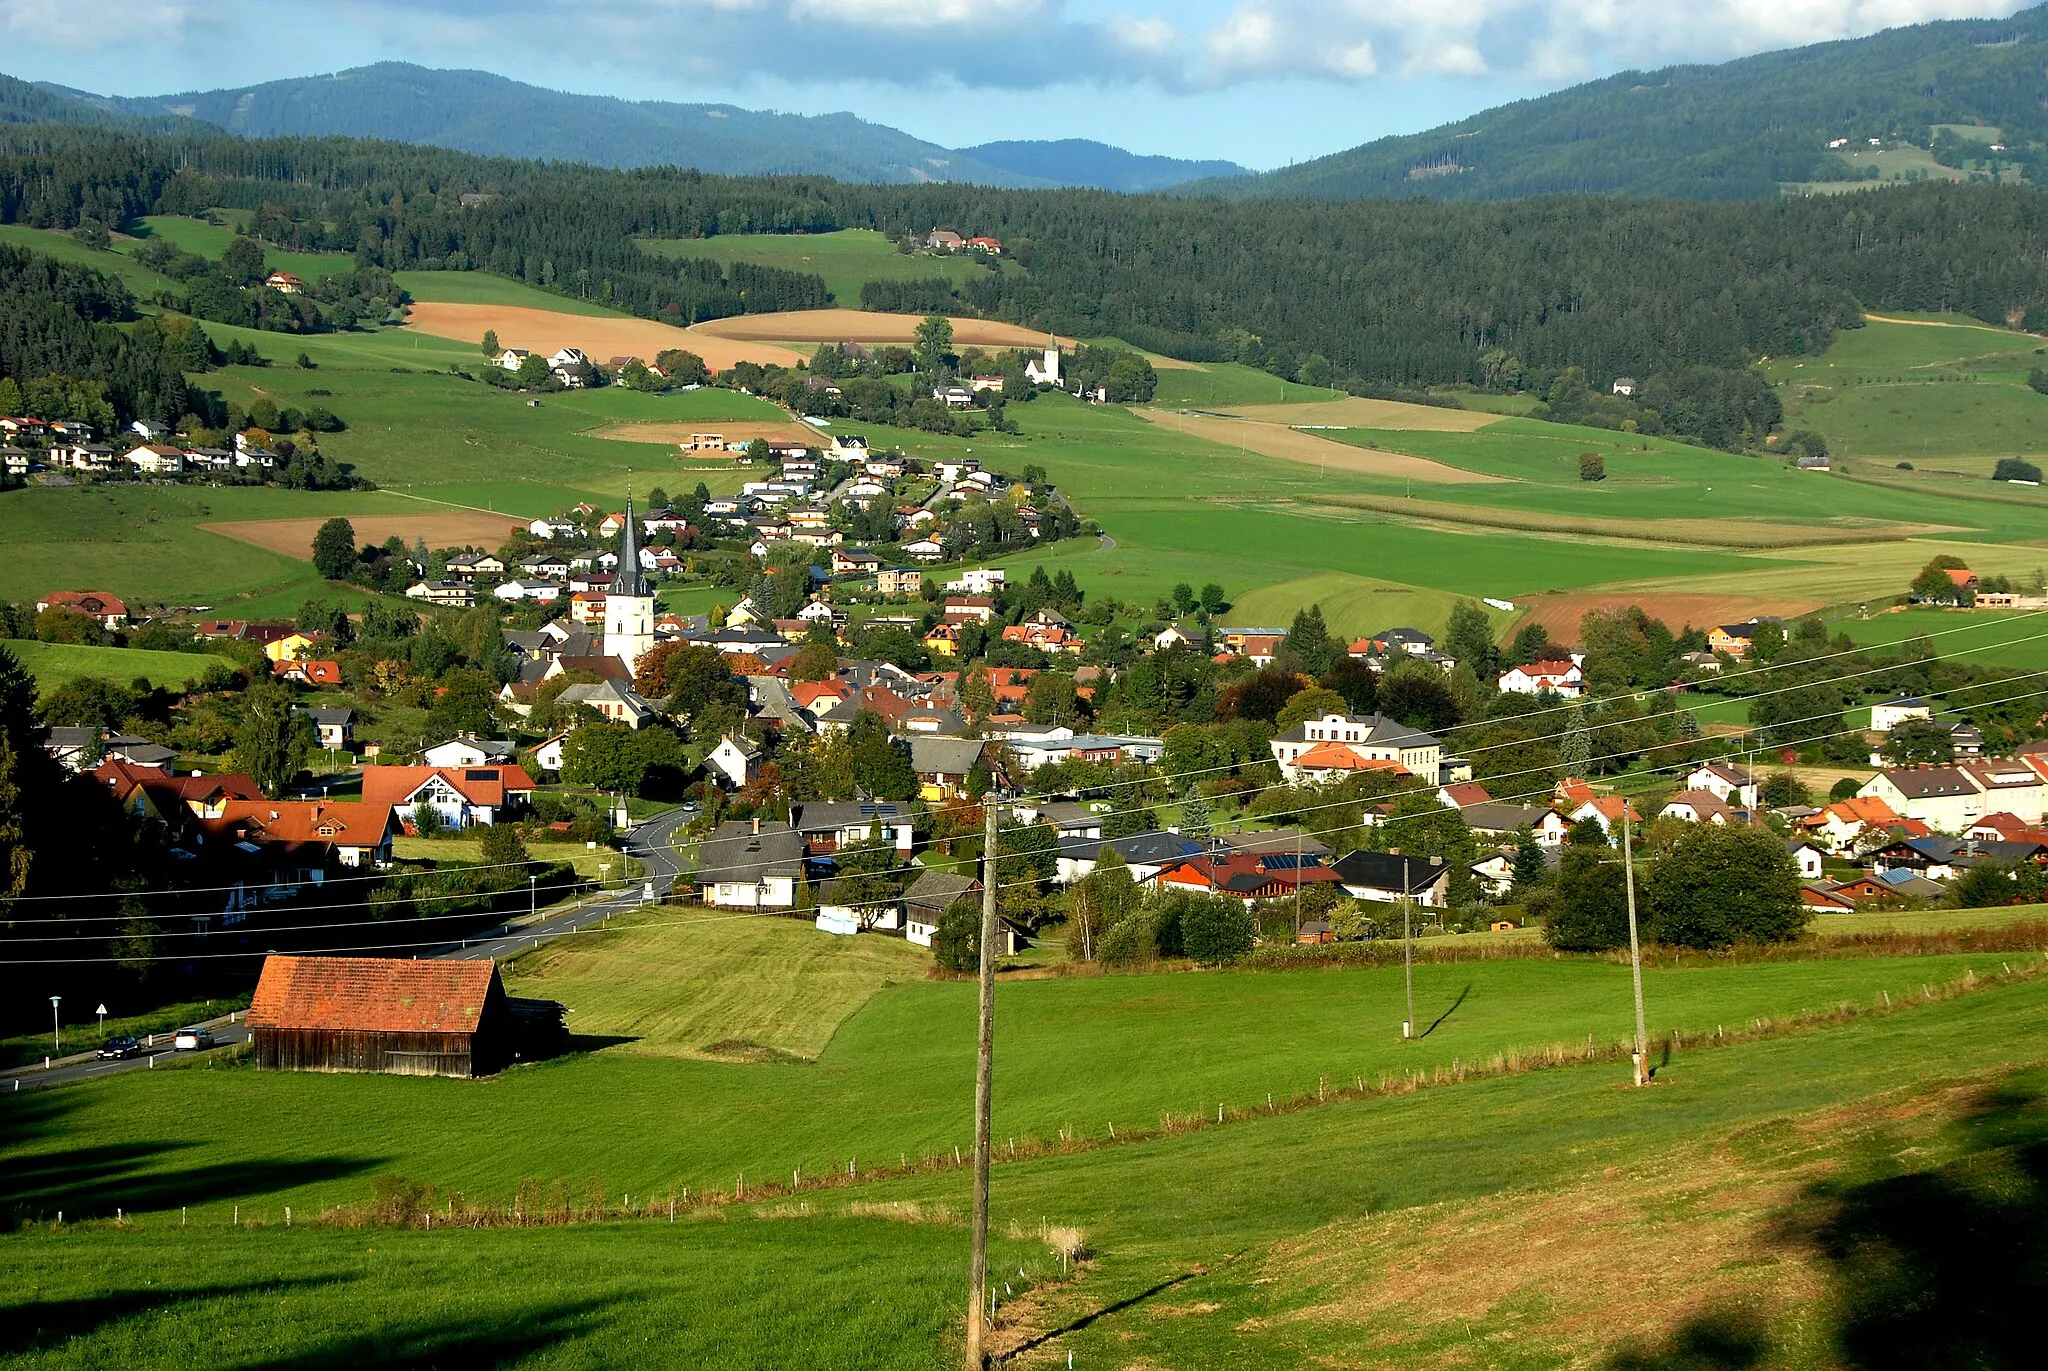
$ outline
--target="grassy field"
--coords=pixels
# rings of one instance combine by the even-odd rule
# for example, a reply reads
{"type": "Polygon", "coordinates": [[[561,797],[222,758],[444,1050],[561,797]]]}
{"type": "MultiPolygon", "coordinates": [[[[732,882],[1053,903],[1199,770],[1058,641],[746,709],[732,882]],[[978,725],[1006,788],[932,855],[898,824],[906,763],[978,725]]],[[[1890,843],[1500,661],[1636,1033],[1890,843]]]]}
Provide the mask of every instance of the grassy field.
{"type": "Polygon", "coordinates": [[[576,297],[543,290],[492,272],[402,271],[395,273],[395,279],[415,300],[454,303],[502,305],[541,309],[590,317],[626,317],[624,312],[576,297]]]}
{"type": "Polygon", "coordinates": [[[142,300],[153,299],[162,292],[183,293],[179,283],[135,263],[126,253],[112,249],[94,249],[74,241],[67,232],[44,230],[16,224],[0,224],[0,243],[23,248],[62,261],[79,264],[120,278],[132,293],[142,300]]]}
{"type": "MultiPolygon", "coordinates": [[[[859,309],[862,286],[868,281],[945,278],[958,286],[990,270],[971,257],[958,256],[904,255],[881,232],[865,229],[850,229],[818,234],[729,234],[700,239],[642,239],[641,248],[664,257],[707,257],[729,267],[734,261],[822,275],[836,305],[859,309]]],[[[1003,271],[1022,271],[1014,262],[1004,262],[1003,271]]]]}
{"type": "Polygon", "coordinates": [[[1298,404],[1339,398],[1342,392],[1290,382],[1265,371],[1235,363],[1209,363],[1196,368],[1167,368],[1158,370],[1154,404],[1169,407],[1213,407],[1258,404],[1298,404]]]}
{"type": "Polygon", "coordinates": [[[1981,610],[1965,612],[1910,607],[1872,617],[1843,619],[1830,624],[1830,629],[1847,633],[1851,641],[1862,647],[1889,647],[1916,638],[1926,637],[1941,655],[1990,665],[2048,670],[2048,613],[1981,610]]]}
{"type": "MultiPolygon", "coordinates": [[[[246,222],[246,215],[231,210],[220,212],[226,223],[217,226],[200,219],[181,216],[147,216],[140,220],[137,239],[151,237],[163,239],[182,249],[217,261],[237,234],[235,226],[246,222]]],[[[291,273],[310,283],[354,268],[352,255],[340,252],[297,252],[263,244],[266,268],[291,273]]],[[[132,243],[123,241],[123,247],[132,252],[132,243]]]]}
{"type": "MultiPolygon", "coordinates": [[[[609,848],[588,849],[581,843],[535,843],[529,845],[529,855],[538,862],[569,862],[581,877],[593,881],[604,880],[615,886],[639,871],[638,863],[609,848]]],[[[457,837],[439,837],[427,838],[399,836],[393,842],[395,856],[408,861],[429,861],[441,864],[477,864],[483,861],[481,838],[457,837]]]]}
{"type": "Polygon", "coordinates": [[[208,666],[223,659],[203,654],[7,640],[3,646],[21,662],[45,692],[79,677],[102,677],[126,684],[143,677],[155,685],[176,687],[203,677],[208,666]]]}
{"type": "MultiPolygon", "coordinates": [[[[1612,1061],[1339,1103],[996,1168],[996,1290],[1007,1346],[1036,1335],[1083,1367],[1291,1367],[1335,1359],[1398,1367],[1595,1365],[1626,1339],[1677,1340],[1696,1314],[1730,1305],[1754,1314],[1764,1338],[1824,1337],[1837,1306],[1817,1299],[1833,1276],[1821,1246],[1788,1239],[1787,1219],[1827,1181],[1861,1182],[1872,1159],[1931,1181],[2043,1136],[2039,1066],[2048,984],[2037,978],[1920,1008],[1663,1060],[1654,1090],[1635,1093],[1612,1061]],[[1096,1254],[1075,1286],[1058,1287],[1039,1224],[1078,1225],[1096,1254]],[[1661,1279],[1603,1279],[1610,1267],[1661,1279]]],[[[876,1212],[928,1219],[965,1212],[965,1174],[949,1171],[725,1210],[726,1220],[667,1223],[661,1184],[645,1189],[620,1154],[672,1147],[675,1132],[718,1134],[687,1094],[616,1120],[608,1097],[550,1067],[492,1084],[268,1077],[191,1069],[32,1097],[3,1112],[6,1199],[50,1214],[61,1200],[127,1209],[127,1225],[36,1226],[0,1240],[0,1264],[39,1317],[14,1319],[7,1349],[22,1365],[327,1364],[410,1365],[446,1353],[547,1365],[779,1365],[799,1346],[806,1366],[933,1365],[946,1354],[964,1238],[949,1222],[881,1224],[876,1212]],[[478,1126],[530,1157],[538,1130],[576,1159],[560,1171],[581,1206],[595,1179],[610,1205],[652,1215],[598,1226],[437,1232],[307,1228],[321,1192],[361,1200],[366,1174],[436,1164],[445,1183],[478,1126]],[[295,1111],[273,1097],[298,1088],[409,1087],[416,1107],[402,1118],[373,1106],[305,1147],[295,1111]],[[260,1131],[180,1129],[179,1099],[205,1124],[230,1086],[277,1123],[260,1131]],[[554,1081],[576,1107],[533,1129],[546,1104],[506,1092],[519,1079],[554,1081]],[[112,1093],[152,1116],[140,1134],[106,1127],[112,1093]],[[450,1128],[446,1100],[493,1097],[450,1128]],[[834,1295],[822,1301],[789,1291],[792,1270],[834,1295]],[[90,1156],[53,1147],[64,1137],[92,1136],[90,1156]],[[282,1229],[284,1204],[298,1204],[299,1227],[282,1229]]],[[[1129,978],[1123,1016],[1072,1018],[1069,1040],[1117,1032],[1169,1007],[1146,1001],[1178,981],[1316,985],[1323,1031],[1359,1018],[1356,987],[1335,972],[1295,976],[1129,978]]],[[[1038,1048],[1014,1027],[1027,986],[1003,987],[998,1034],[998,1156],[1007,1090],[1038,1048]]],[[[1180,1013],[1168,1031],[1184,1064],[1220,1049],[1214,1015],[1180,1013]]],[[[2018,1233],[2036,1231],[2031,1190],[1983,1193],[2018,1233]]],[[[821,1068],[723,1066],[772,1082],[821,1068]]],[[[1074,1097],[1092,1092],[1085,1062],[1065,1072],[1074,1097]]],[[[1154,1066],[1148,1032],[1122,1075],[1154,1066]]],[[[1921,1251],[1963,1259],[1952,1230],[1921,1251]]],[[[1102,1138],[1076,1099],[1075,1125],[1102,1138]]],[[[1695,1358],[1635,1365],[1728,1366],[1695,1358]]],[[[697,1064],[639,1062],[681,1073],[697,1064]]]]}
{"type": "Polygon", "coordinates": [[[890,985],[924,979],[932,966],[927,952],[895,938],[822,936],[804,922],[670,910],[615,922],[630,931],[622,936],[564,940],[520,957],[507,968],[507,988],[516,993],[575,1005],[578,1034],[625,1038],[624,1052],[734,1060],[782,1055],[818,1059],[845,1019],[890,985]]]}
{"type": "MultiPolygon", "coordinates": [[[[173,1003],[138,1013],[127,1013],[133,1006],[117,994],[109,996],[108,1007],[113,1011],[103,1022],[92,1012],[92,1001],[77,1001],[66,1012],[61,1048],[65,1055],[95,1047],[106,1038],[122,1034],[144,1037],[217,1017],[247,1006],[248,996],[173,1003]]],[[[0,1069],[40,1063],[55,1047],[50,1031],[0,1037],[0,1069]]]]}
{"type": "MultiPolygon", "coordinates": [[[[1398,626],[1414,627],[1439,636],[1446,627],[1451,610],[1463,597],[1346,573],[1334,572],[1308,575],[1253,591],[1234,602],[1228,617],[1233,624],[1287,626],[1298,607],[1319,603],[1330,630],[1346,640],[1398,626]]],[[[1515,617],[1481,605],[1499,629],[1515,617]]]]}

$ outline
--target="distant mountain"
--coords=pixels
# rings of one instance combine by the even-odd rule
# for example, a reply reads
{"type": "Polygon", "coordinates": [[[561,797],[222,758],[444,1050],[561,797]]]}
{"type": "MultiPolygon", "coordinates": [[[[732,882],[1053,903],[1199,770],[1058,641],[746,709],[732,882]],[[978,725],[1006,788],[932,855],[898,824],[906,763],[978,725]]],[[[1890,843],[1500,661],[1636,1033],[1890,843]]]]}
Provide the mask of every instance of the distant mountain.
{"type": "Polygon", "coordinates": [[[1252,175],[1248,169],[1223,159],[1199,161],[1133,153],[1092,140],[1070,139],[1043,141],[998,141],[961,149],[960,155],[1017,175],[1033,178],[1043,184],[1088,186],[1130,193],[1153,192],[1201,178],[1232,178],[1252,175]]]}
{"type": "Polygon", "coordinates": [[[98,97],[61,88],[35,84],[0,74],[0,123],[67,123],[145,131],[168,129],[198,129],[204,127],[196,121],[175,116],[133,117],[107,108],[98,97]]]}
{"type": "Polygon", "coordinates": [[[2048,4],[2002,20],[1946,21],[1890,30],[1867,37],[1768,53],[1722,64],[1625,73],[1534,99],[1508,104],[1424,133],[1380,139],[1353,149],[1249,178],[1208,180],[1182,188],[1194,193],[1241,197],[1501,199],[1548,193],[1604,193],[1708,199],[1774,197],[1782,184],[1847,179],[1857,170],[1826,146],[1843,137],[1860,149],[1871,136],[1928,148],[1938,125],[1989,124],[2014,148],[2011,158],[2038,185],[2041,151],[2022,147],[2048,139],[2048,4]]]}
{"type": "Polygon", "coordinates": [[[733,106],[626,100],[555,92],[480,71],[449,71],[391,61],[317,77],[281,80],[250,87],[151,97],[107,97],[0,77],[0,121],[206,123],[246,137],[345,135],[442,146],[467,152],[620,167],[678,165],[729,175],[813,174],[853,182],[953,181],[1004,187],[1096,186],[1116,190],[1148,190],[1194,178],[1243,174],[1235,164],[1140,156],[1092,141],[991,143],[986,150],[952,150],[846,113],[808,116],[752,111],[733,106]]]}

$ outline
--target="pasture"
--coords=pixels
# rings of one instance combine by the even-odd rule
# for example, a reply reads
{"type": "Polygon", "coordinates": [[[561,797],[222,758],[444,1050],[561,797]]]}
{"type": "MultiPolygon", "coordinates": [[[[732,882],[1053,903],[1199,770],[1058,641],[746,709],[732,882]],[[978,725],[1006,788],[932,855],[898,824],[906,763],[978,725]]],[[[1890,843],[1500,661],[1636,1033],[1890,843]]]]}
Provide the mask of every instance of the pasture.
{"type": "MultiPolygon", "coordinates": [[[[1331,632],[1347,640],[1399,626],[1414,627],[1440,637],[1460,596],[1342,572],[1310,574],[1252,591],[1236,599],[1225,619],[1230,624],[1287,626],[1298,609],[1318,603],[1331,632]]],[[[1481,605],[1499,630],[1516,621],[1515,616],[1481,605]]]]}
{"type": "MultiPolygon", "coordinates": [[[[183,250],[217,261],[237,235],[236,226],[247,222],[246,212],[226,210],[217,212],[225,222],[218,226],[201,219],[182,216],[145,216],[133,226],[142,230],[131,239],[118,240],[127,251],[133,251],[132,245],[150,237],[163,239],[183,250]]],[[[262,244],[267,270],[293,274],[312,284],[330,275],[354,270],[353,256],[342,252],[299,252],[262,244]]]]}
{"type": "MultiPolygon", "coordinates": [[[[818,234],[725,234],[699,239],[639,239],[641,249],[666,258],[709,258],[729,268],[735,261],[822,276],[835,302],[848,309],[860,306],[862,285],[871,280],[914,280],[943,278],[959,286],[991,270],[973,257],[929,254],[903,255],[883,233],[867,229],[850,229],[818,234]]],[[[1004,260],[1002,271],[1022,272],[1014,261],[1004,260]]]]}
{"type": "Polygon", "coordinates": [[[79,677],[105,678],[125,685],[141,678],[156,686],[181,687],[187,682],[202,680],[210,666],[224,659],[208,654],[47,643],[25,640],[3,640],[0,645],[18,659],[45,693],[79,677]]]}
{"type": "MultiPolygon", "coordinates": [[[[1012,1162],[1003,1157],[1002,1111],[1011,1072],[1034,1066],[1009,1017],[1030,984],[1000,988],[993,1266],[1003,1347],[1047,1337],[1038,1354],[1082,1366],[1285,1367],[1333,1350],[1397,1368],[1492,1363],[1510,1333],[1518,1367],[1587,1365],[1626,1339],[1675,1339],[1698,1308],[1755,1307],[1769,1337],[1795,1336],[1836,1315],[1806,1295],[1797,1321],[1770,1294],[1811,1292],[1832,1275],[1815,1248],[1782,1242],[1784,1217],[1816,1181],[1859,1178],[1862,1160],[1880,1152],[1921,1173],[2041,1135],[2039,1049],[2048,1002],[2039,978],[1736,1046],[1663,1055],[1655,1088],[1636,1093],[1612,1060],[1267,1113],[1256,1096],[1233,1122],[1104,1147],[1101,1125],[1073,1120],[1097,1147],[1012,1162]],[[1042,1221],[1081,1227],[1095,1255],[1070,1285],[1036,1234],[1042,1221]],[[1587,1280],[1586,1244],[1559,1234],[1589,1237],[1632,1269],[1670,1270],[1673,1281],[1587,1280]],[[2002,1125],[1974,1138],[1953,1126],[1970,1116],[2002,1125]]],[[[51,1317],[15,1321],[9,1352],[34,1366],[181,1365],[196,1354],[283,1363],[406,1364],[456,1350],[545,1364],[778,1365],[795,1345],[814,1367],[935,1366],[956,1352],[966,1174],[949,1169],[707,1210],[683,1206],[671,1225],[663,1185],[645,1190],[618,1166],[623,1153],[673,1146],[659,1109],[612,1121],[606,1099],[564,1079],[578,1106],[569,1112],[504,1096],[523,1071],[494,1084],[277,1077],[190,1068],[136,1081],[213,1106],[230,1082],[282,1126],[236,1134],[206,1153],[178,1148],[172,1111],[151,1107],[152,1151],[96,1131],[90,1184],[98,1205],[123,1204],[126,1222],[37,1223],[0,1240],[0,1268],[51,1317]],[[545,1132],[574,1169],[528,1172],[574,1207],[613,1213],[608,1223],[486,1230],[309,1226],[325,1194],[362,1205],[372,1173],[454,1183],[444,1100],[495,1094],[496,1141],[526,1151],[545,1132]],[[393,1156],[382,1109],[308,1153],[276,1094],[304,1086],[412,1088],[407,1157],[393,1156]],[[180,1213],[179,1191],[204,1199],[180,1213]]],[[[87,1162],[52,1149],[105,1112],[86,1089],[23,1097],[3,1111],[6,1199],[45,1215],[86,1189],[87,1162]]],[[[1340,972],[1245,978],[1316,984],[1325,1027],[1359,1017],[1340,972]]],[[[1212,1016],[1172,1020],[1182,1061],[1213,1051],[1212,1016]]],[[[1225,977],[1121,977],[1137,1005],[1162,984],[1225,977]]],[[[718,1067],[773,1081],[818,1067],[718,1067]]],[[[1071,1039],[1128,1023],[1092,1017],[1068,1026],[1071,1039]]],[[[508,1197],[470,1188],[461,1206],[486,1209],[508,1197]]],[[[1126,1075],[1152,1066],[1148,1034],[1126,1075]]],[[[1077,1095],[1090,1093],[1084,1067],[1067,1073],[1077,1095]]],[[[709,1127],[678,1097],[692,1133],[709,1127]]],[[[713,1184],[730,1197],[737,1171],[713,1184]]]]}
{"type": "Polygon", "coordinates": [[[1209,363],[1194,367],[1159,368],[1153,404],[1167,408],[1222,408],[1250,405],[1283,405],[1325,403],[1343,399],[1341,392],[1290,382],[1262,370],[1236,363],[1209,363]]]}
{"type": "Polygon", "coordinates": [[[1941,656],[1987,665],[2048,671],[2048,615],[2038,611],[2025,612],[1984,610],[1958,611],[1915,607],[1879,614],[1869,618],[1847,618],[1830,623],[1829,629],[1846,633],[1858,647],[1887,648],[1925,637],[1941,656]]]}

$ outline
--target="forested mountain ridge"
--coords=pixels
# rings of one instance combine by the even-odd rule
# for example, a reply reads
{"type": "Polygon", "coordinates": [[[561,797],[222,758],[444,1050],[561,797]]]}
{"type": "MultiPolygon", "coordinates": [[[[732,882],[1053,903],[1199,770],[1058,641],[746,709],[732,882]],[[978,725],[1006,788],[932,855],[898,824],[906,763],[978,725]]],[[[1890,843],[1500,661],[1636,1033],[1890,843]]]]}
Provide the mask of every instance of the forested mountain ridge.
{"type": "Polygon", "coordinates": [[[0,123],[35,123],[44,122],[157,131],[211,131],[200,121],[176,115],[135,116],[104,108],[77,93],[25,81],[0,73],[0,123]]]}
{"type": "MultiPolygon", "coordinates": [[[[2028,189],[1934,183],[1881,190],[1849,201],[1811,197],[1738,205],[1565,196],[1497,204],[1208,199],[932,185],[854,185],[817,178],[730,179],[665,168],[625,172],[468,156],[432,148],[356,141],[134,135],[54,125],[0,125],[0,220],[67,229],[87,217],[118,225],[150,213],[197,213],[214,204],[249,209],[270,241],[352,252],[365,268],[485,270],[676,323],[754,308],[706,259],[667,260],[643,249],[638,239],[871,228],[897,238],[946,225],[1013,244],[1030,269],[976,272],[948,303],[953,309],[1085,337],[1111,337],[1194,360],[1235,360],[1355,388],[1519,381],[1545,393],[1576,369],[1563,394],[1603,393],[1617,374],[1654,382],[1690,408],[1670,432],[1750,436],[1775,402],[1753,367],[1755,357],[1818,352],[1866,309],[1962,311],[1994,323],[2048,324],[2048,199],[2028,189]]],[[[770,299],[822,291],[821,281],[785,272],[759,284],[770,299]]]]}
{"type": "Polygon", "coordinates": [[[725,175],[823,175],[854,182],[962,181],[1004,187],[1094,186],[1123,191],[1151,190],[1201,177],[1243,174],[1234,164],[1141,156],[1085,139],[1059,143],[1007,142],[956,151],[845,113],[811,116],[753,111],[730,105],[637,101],[552,91],[481,71],[443,70],[387,61],[327,75],[157,97],[102,97],[55,87],[27,87],[48,101],[44,117],[66,122],[95,122],[62,102],[132,120],[196,119],[251,138],[342,135],[423,144],[473,153],[626,168],[669,164],[725,175]]]}
{"type": "Polygon", "coordinates": [[[1889,30],[1871,36],[1772,52],[1711,66],[1677,66],[1649,73],[1632,71],[1493,109],[1422,133],[1388,138],[1251,178],[1204,181],[1180,188],[1187,193],[1255,197],[1502,199],[1558,192],[1716,199],[1773,198],[1784,184],[1847,179],[1848,165],[1826,145],[1840,137],[1861,148],[1872,136],[1927,148],[1936,125],[1984,123],[2001,131],[2029,180],[2041,185],[2048,128],[2048,5],[2001,20],[1942,21],[1889,30]]]}

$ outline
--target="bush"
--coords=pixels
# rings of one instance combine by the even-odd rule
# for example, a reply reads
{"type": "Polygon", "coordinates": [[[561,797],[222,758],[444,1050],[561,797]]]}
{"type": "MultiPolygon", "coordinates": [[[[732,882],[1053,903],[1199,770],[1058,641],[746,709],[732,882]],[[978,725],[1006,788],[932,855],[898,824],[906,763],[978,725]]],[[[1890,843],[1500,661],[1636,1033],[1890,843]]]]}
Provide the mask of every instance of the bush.
{"type": "Polygon", "coordinates": [[[2018,481],[2039,484],[2042,479],[2042,471],[2038,465],[2017,457],[2000,458],[1995,466],[1992,479],[1999,482],[2018,481]]]}
{"type": "Polygon", "coordinates": [[[974,899],[962,899],[954,902],[943,912],[934,935],[933,946],[935,960],[940,967],[953,972],[975,972],[979,969],[982,910],[974,899]]]}
{"type": "Polygon", "coordinates": [[[1579,458],[1579,479],[1588,482],[1597,482],[1605,479],[1604,457],[1597,453],[1582,453],[1579,458]]]}
{"type": "Polygon", "coordinates": [[[1605,951],[1627,945],[1626,873],[1622,864],[1604,845],[1596,847],[1572,845],[1563,851],[1555,885],[1540,889],[1527,905],[1530,916],[1542,918],[1546,943],[1555,948],[1568,951],[1605,951]]]}
{"type": "Polygon", "coordinates": [[[1182,947],[1186,955],[1199,962],[1220,966],[1250,951],[1254,943],[1256,928],[1253,916],[1240,901],[1226,898],[1197,896],[1187,900],[1178,910],[1178,926],[1182,947]]]}
{"type": "Polygon", "coordinates": [[[1714,948],[1737,942],[1787,942],[1802,933],[1811,915],[1800,905],[1798,873],[1781,839],[1766,830],[1719,827],[1703,823],[1691,825],[1649,875],[1650,936],[1660,942],[1681,947],[1714,948]]]}
{"type": "Polygon", "coordinates": [[[509,824],[493,824],[485,827],[481,844],[482,861],[487,866],[505,868],[525,864],[530,857],[517,829],[509,824]]]}
{"type": "Polygon", "coordinates": [[[1831,803],[1854,798],[1860,793],[1861,785],[1852,777],[1845,777],[1834,783],[1829,792],[1829,799],[1831,803]]]}

